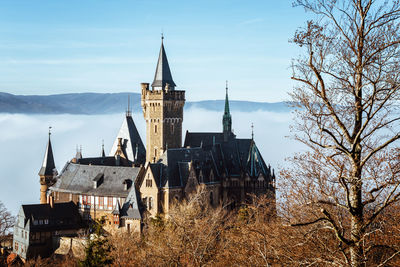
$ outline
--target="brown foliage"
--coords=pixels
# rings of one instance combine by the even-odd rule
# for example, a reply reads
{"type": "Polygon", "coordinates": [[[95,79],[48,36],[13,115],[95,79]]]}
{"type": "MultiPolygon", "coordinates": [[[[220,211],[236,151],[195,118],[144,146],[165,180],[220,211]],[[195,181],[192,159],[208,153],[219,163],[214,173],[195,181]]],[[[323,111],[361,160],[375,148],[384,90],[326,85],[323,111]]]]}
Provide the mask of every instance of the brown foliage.
{"type": "MultiPolygon", "coordinates": [[[[253,197],[253,203],[243,206],[237,211],[227,212],[220,208],[212,208],[206,204],[208,195],[202,188],[188,200],[173,208],[168,218],[159,217],[148,220],[143,234],[133,233],[118,233],[109,237],[114,248],[110,255],[114,258],[113,266],[342,266],[347,264],[343,253],[346,248],[342,246],[326,223],[311,224],[295,227],[288,225],[287,217],[283,215],[282,205],[278,206],[279,215],[276,215],[275,204],[266,197],[253,197]]],[[[364,238],[365,249],[368,253],[367,266],[396,266],[400,265],[400,255],[396,254],[400,244],[400,206],[395,205],[377,218],[378,224],[371,225],[368,236],[364,238]]],[[[76,266],[76,260],[67,257],[62,259],[39,259],[29,261],[25,266],[76,266]]],[[[301,214],[304,210],[312,220],[312,215],[300,206],[296,206],[301,214]]]]}

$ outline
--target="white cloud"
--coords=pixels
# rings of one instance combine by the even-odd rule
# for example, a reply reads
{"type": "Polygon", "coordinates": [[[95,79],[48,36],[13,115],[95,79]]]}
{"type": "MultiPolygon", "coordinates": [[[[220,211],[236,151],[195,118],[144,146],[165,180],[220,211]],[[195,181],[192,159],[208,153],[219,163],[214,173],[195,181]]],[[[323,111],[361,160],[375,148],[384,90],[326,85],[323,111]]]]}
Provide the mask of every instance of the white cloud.
{"type": "Polygon", "coordinates": [[[134,64],[149,63],[153,63],[154,59],[139,59],[112,57],[102,57],[98,58],[82,58],[60,59],[6,59],[1,61],[0,64],[7,64],[5,65],[12,64],[17,65],[21,64],[26,65],[30,64],[35,65],[70,65],[93,64],[134,64]]]}
{"type": "Polygon", "coordinates": [[[239,25],[246,25],[260,23],[264,21],[264,19],[260,18],[254,18],[252,19],[246,20],[239,23],[239,25]]]}

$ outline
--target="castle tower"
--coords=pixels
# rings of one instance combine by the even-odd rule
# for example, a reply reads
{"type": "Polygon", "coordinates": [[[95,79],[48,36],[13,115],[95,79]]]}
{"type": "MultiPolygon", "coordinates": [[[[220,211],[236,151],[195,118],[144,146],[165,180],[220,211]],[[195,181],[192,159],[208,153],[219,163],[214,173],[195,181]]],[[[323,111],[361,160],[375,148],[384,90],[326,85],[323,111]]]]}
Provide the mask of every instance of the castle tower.
{"type": "Polygon", "coordinates": [[[47,202],[46,194],[48,187],[52,185],[54,180],[53,179],[53,178],[57,171],[55,166],[52,148],[51,141],[50,137],[51,133],[50,131],[51,127],[49,127],[49,136],[48,143],[46,149],[42,166],[38,174],[40,178],[40,203],[42,204],[46,204],[47,202]]]}
{"type": "Polygon", "coordinates": [[[232,132],[232,120],[229,107],[228,92],[228,85],[226,81],[226,91],[225,106],[223,118],[222,123],[223,121],[223,128],[224,140],[225,142],[229,140],[228,139],[232,132]]]}
{"type": "Polygon", "coordinates": [[[146,161],[152,162],[157,160],[167,148],[178,148],[182,146],[182,133],[183,111],[185,100],[185,91],[181,90],[175,90],[176,85],[173,80],[169,66],[163,43],[163,36],[154,79],[151,90],[148,83],[141,83],[141,103],[143,110],[143,114],[146,121],[146,161]]]}

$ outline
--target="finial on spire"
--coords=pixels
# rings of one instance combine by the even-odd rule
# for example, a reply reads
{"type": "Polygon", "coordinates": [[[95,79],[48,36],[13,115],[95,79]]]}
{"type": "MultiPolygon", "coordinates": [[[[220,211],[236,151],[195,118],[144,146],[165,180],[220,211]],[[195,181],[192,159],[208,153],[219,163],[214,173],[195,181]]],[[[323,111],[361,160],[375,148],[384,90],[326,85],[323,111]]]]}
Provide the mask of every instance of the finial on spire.
{"type": "Polygon", "coordinates": [[[161,39],[163,43],[164,35],[163,30],[162,28],[161,35],[161,39]]]}
{"type": "Polygon", "coordinates": [[[102,139],[102,157],[105,157],[104,144],[104,139],[102,139]]]}
{"type": "Polygon", "coordinates": [[[49,128],[49,132],[48,133],[50,138],[51,132],[52,127],[50,125],[49,128]]]}
{"type": "Polygon", "coordinates": [[[128,105],[126,113],[126,116],[131,116],[130,103],[130,96],[128,93],[128,105]]]}
{"type": "Polygon", "coordinates": [[[228,80],[226,80],[226,94],[228,91],[228,80]]]}
{"type": "Polygon", "coordinates": [[[254,125],[252,122],[251,126],[252,130],[251,136],[252,134],[252,141],[254,138],[254,125]]]}

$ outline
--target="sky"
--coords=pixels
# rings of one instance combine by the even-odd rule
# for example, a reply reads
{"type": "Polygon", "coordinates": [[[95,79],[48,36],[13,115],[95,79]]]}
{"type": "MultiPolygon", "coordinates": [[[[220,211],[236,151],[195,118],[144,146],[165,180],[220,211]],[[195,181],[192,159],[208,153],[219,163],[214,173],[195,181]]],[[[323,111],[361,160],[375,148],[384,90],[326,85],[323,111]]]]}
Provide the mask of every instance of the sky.
{"type": "Polygon", "coordinates": [[[148,0],[58,0],[1,0],[0,5],[0,91],[15,94],[51,94],[93,92],[109,93],[122,92],[140,92],[140,82],[152,82],[161,42],[160,37],[162,31],[165,37],[164,42],[173,77],[178,89],[186,90],[186,100],[191,101],[211,99],[220,99],[224,97],[225,80],[229,81],[230,99],[269,102],[286,101],[293,86],[290,67],[292,58],[296,58],[301,52],[295,45],[289,42],[297,28],[302,27],[310,16],[301,8],[293,8],[290,0],[247,0],[158,1],[148,0]]]}

